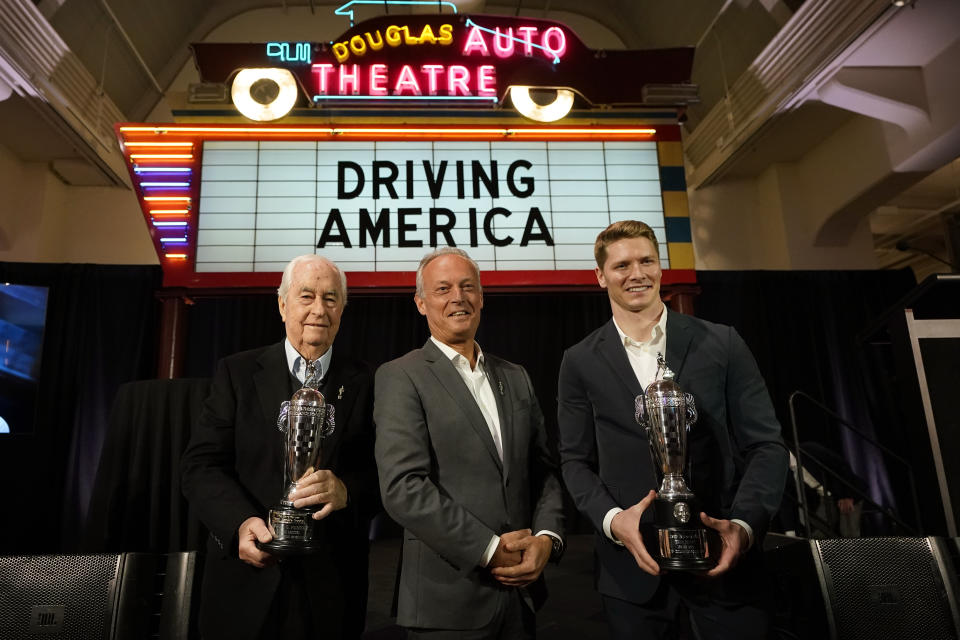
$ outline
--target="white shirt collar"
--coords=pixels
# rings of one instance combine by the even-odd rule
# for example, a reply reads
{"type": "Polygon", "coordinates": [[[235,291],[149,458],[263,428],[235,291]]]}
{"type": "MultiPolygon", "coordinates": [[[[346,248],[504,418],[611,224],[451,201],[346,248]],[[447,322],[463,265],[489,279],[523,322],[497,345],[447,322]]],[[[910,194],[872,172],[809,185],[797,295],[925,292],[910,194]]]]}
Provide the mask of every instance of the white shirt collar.
{"type": "Polygon", "coordinates": [[[640,346],[654,342],[661,338],[664,334],[665,336],[667,315],[667,305],[664,304],[662,312],[658,321],[652,329],[650,340],[643,342],[639,342],[631,338],[624,333],[617,323],[615,317],[613,320],[614,325],[620,337],[621,344],[625,346],[635,345],[640,346]]]}
{"type": "MultiPolygon", "coordinates": [[[[284,344],[288,367],[288,371],[303,383],[305,379],[306,360],[293,346],[289,338],[285,338],[284,344]]],[[[324,377],[328,372],[331,360],[333,347],[332,344],[322,356],[316,360],[320,368],[320,378],[324,377]]]]}
{"type": "MultiPolygon", "coordinates": [[[[469,361],[464,356],[448,345],[438,340],[431,335],[430,338],[446,357],[456,364],[457,358],[463,358],[469,365],[469,361]]],[[[477,366],[483,365],[484,358],[483,353],[478,343],[474,342],[477,358],[476,357],[477,366]]]]}

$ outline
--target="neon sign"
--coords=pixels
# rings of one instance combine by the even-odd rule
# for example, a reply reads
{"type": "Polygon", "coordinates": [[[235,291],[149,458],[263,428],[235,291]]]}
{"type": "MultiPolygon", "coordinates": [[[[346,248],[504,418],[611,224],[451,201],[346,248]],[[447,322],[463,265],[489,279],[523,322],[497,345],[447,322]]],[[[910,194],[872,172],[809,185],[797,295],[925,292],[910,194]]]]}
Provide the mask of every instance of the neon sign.
{"type": "Polygon", "coordinates": [[[488,97],[495,100],[497,95],[495,69],[493,65],[482,65],[472,68],[462,65],[450,65],[428,64],[415,68],[410,65],[402,65],[396,73],[389,77],[390,66],[380,63],[364,67],[358,64],[335,66],[329,63],[313,64],[316,94],[313,100],[321,100],[329,95],[344,96],[400,97],[407,96],[488,97]]]}
{"type": "Polygon", "coordinates": [[[266,55],[270,58],[275,58],[280,62],[299,63],[310,64],[312,59],[312,45],[308,42],[298,42],[294,43],[280,42],[271,42],[266,44],[266,55]]]}
{"type": "Polygon", "coordinates": [[[449,24],[441,24],[437,30],[439,35],[435,35],[433,29],[430,24],[424,24],[418,36],[412,35],[410,26],[389,25],[382,34],[380,30],[365,32],[361,35],[354,35],[347,41],[337,42],[332,45],[332,49],[337,62],[342,63],[348,60],[351,53],[357,56],[363,56],[369,51],[380,51],[385,45],[395,48],[403,44],[410,46],[425,44],[448,46],[453,42],[453,26],[449,24]]]}
{"type": "MultiPolygon", "coordinates": [[[[390,48],[431,46],[448,47],[454,44],[454,25],[449,23],[432,25],[428,22],[420,27],[392,24],[383,29],[368,30],[331,44],[335,62],[318,62],[311,66],[315,102],[331,97],[355,96],[359,98],[402,97],[488,98],[495,103],[499,94],[495,64],[408,64],[392,65],[388,62],[375,62],[366,66],[358,61],[367,56],[390,48]]],[[[539,54],[554,63],[558,63],[568,48],[566,36],[561,28],[553,26],[542,29],[537,26],[523,26],[487,29],[468,19],[463,44],[458,47],[462,59],[478,58],[506,59],[515,55],[529,57],[539,54]]]]}
{"type": "Polygon", "coordinates": [[[349,17],[351,27],[354,26],[354,11],[349,8],[353,5],[375,5],[379,7],[385,7],[389,5],[413,5],[428,6],[432,8],[439,8],[443,6],[449,7],[454,14],[458,13],[457,7],[454,3],[443,0],[352,0],[334,10],[335,15],[344,15],[349,17]]]}
{"type": "Polygon", "coordinates": [[[521,37],[514,36],[514,27],[506,27],[502,33],[500,28],[490,29],[478,25],[468,18],[466,24],[470,29],[463,53],[469,55],[475,52],[485,56],[489,55],[490,48],[487,43],[484,33],[492,34],[492,50],[497,57],[506,58],[514,55],[516,48],[515,43],[521,43],[523,55],[531,56],[535,48],[543,52],[546,57],[557,63],[566,51],[566,37],[562,29],[556,26],[547,28],[542,35],[538,33],[538,28],[531,26],[517,26],[516,31],[521,37]],[[533,41],[539,39],[539,44],[533,41]]]}
{"type": "Polygon", "coordinates": [[[560,120],[578,103],[576,108],[669,106],[676,109],[696,100],[696,87],[690,84],[694,48],[599,52],[587,48],[571,30],[556,22],[531,18],[492,16],[411,15],[374,17],[353,27],[331,42],[273,42],[258,44],[202,43],[192,45],[202,81],[236,85],[241,74],[250,71],[257,76],[244,77],[240,93],[256,92],[247,99],[230,92],[239,111],[253,120],[272,121],[283,117],[289,109],[325,107],[328,103],[423,103],[451,101],[466,109],[469,105],[492,107],[505,102],[527,117],[543,123],[560,120]],[[263,102],[264,96],[275,95],[285,108],[263,102]],[[551,91],[556,96],[553,104],[546,104],[551,91]],[[278,85],[265,92],[271,82],[278,85]],[[280,84],[281,74],[288,80],[280,84]]]}

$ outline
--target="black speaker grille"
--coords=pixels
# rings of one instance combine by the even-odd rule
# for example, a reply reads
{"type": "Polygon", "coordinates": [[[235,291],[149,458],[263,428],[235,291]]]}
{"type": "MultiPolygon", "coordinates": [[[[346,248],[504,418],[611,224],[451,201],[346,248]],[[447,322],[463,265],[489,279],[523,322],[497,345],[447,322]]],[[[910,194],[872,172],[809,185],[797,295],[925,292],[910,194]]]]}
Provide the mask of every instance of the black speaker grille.
{"type": "Polygon", "coordinates": [[[62,555],[0,556],[0,637],[5,640],[24,639],[102,640],[108,633],[112,580],[117,577],[119,556],[115,554],[99,555],[62,555]],[[62,615],[42,612],[59,611],[62,615]]]}
{"type": "Polygon", "coordinates": [[[817,543],[825,574],[838,636],[842,640],[910,639],[925,640],[956,639],[957,635],[943,582],[944,576],[926,538],[821,539],[817,543]]]}

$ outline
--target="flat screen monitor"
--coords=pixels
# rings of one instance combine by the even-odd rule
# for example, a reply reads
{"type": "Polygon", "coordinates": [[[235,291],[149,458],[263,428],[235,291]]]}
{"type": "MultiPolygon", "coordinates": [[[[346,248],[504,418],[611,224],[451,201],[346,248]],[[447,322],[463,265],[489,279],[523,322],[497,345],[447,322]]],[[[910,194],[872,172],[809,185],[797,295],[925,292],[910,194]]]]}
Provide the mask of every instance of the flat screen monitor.
{"type": "Polygon", "coordinates": [[[44,287],[0,282],[0,435],[31,433],[35,425],[42,350],[48,297],[48,289],[44,287]]]}

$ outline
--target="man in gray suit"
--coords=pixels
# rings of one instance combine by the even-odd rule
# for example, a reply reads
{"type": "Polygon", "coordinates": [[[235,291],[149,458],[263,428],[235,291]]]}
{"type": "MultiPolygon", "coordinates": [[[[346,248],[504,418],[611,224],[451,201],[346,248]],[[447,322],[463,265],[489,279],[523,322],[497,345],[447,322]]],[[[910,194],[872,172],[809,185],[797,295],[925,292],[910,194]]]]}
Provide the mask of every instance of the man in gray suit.
{"type": "Polygon", "coordinates": [[[542,414],[525,369],[483,352],[475,341],[483,300],[478,265],[461,249],[445,247],[423,257],[417,272],[416,307],[426,317],[431,336],[424,346],[378,368],[375,385],[376,456],[384,505],[390,516],[405,528],[397,623],[408,628],[408,637],[437,639],[532,638],[535,634],[534,613],[546,597],[541,571],[548,559],[558,559],[563,547],[562,489],[558,479],[556,455],[547,447],[542,414]]]}

